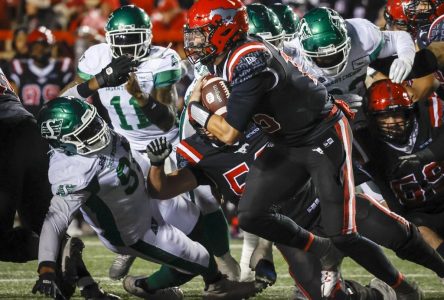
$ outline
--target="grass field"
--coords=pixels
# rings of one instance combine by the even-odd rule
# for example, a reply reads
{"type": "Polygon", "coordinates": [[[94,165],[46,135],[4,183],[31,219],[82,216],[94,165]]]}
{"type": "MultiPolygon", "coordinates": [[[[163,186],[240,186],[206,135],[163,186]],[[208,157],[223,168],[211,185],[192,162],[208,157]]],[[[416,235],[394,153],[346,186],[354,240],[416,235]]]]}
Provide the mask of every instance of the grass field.
{"type": "MultiPolygon", "coordinates": [[[[32,295],[30,291],[36,279],[37,261],[25,264],[0,263],[0,299],[42,299],[42,297],[32,295]]],[[[86,246],[84,253],[84,257],[89,270],[105,289],[122,297],[122,299],[136,299],[127,294],[123,289],[120,282],[110,280],[107,276],[109,267],[115,255],[106,249],[95,237],[84,238],[86,246]]],[[[397,259],[391,252],[386,252],[397,267],[410,279],[417,281],[425,293],[425,299],[444,299],[444,285],[441,284],[436,275],[432,272],[414,264],[397,259]]],[[[277,251],[275,251],[275,262],[278,274],[278,279],[275,285],[269,288],[254,299],[288,299],[293,290],[293,285],[292,280],[287,271],[287,266],[283,259],[277,251]]],[[[346,260],[343,266],[344,277],[358,281],[362,283],[367,283],[371,280],[372,276],[350,260],[346,260]]],[[[182,287],[187,299],[198,299],[203,289],[203,284],[200,276],[196,278],[182,287]]],[[[158,265],[138,259],[130,272],[134,275],[149,274],[158,268],[158,265]]],[[[237,240],[232,240],[232,251],[235,257],[239,259],[241,248],[241,242],[237,240]]],[[[73,299],[81,299],[77,291],[73,299]]]]}

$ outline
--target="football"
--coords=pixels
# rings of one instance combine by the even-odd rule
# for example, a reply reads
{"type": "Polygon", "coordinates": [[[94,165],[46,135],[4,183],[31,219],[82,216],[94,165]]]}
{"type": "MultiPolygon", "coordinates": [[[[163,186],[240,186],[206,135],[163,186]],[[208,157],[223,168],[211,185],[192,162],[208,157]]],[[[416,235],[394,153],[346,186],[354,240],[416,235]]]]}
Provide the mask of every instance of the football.
{"type": "Polygon", "coordinates": [[[203,78],[203,81],[201,91],[201,99],[202,103],[211,113],[219,115],[223,117],[225,116],[227,111],[226,106],[230,93],[227,82],[223,78],[212,75],[208,75],[203,78]]]}

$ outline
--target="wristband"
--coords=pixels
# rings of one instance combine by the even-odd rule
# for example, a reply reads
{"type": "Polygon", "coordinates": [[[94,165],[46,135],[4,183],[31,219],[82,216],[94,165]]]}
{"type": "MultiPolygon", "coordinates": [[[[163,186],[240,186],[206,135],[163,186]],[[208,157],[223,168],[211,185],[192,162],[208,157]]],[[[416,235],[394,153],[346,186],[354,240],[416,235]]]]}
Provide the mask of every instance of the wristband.
{"type": "Polygon", "coordinates": [[[80,96],[85,99],[91,96],[95,91],[91,90],[89,87],[89,81],[85,81],[78,85],[77,86],[77,91],[80,96]]]}
{"type": "Polygon", "coordinates": [[[192,119],[205,129],[210,116],[210,115],[209,111],[204,108],[201,104],[195,101],[189,103],[189,113],[192,119]]]}

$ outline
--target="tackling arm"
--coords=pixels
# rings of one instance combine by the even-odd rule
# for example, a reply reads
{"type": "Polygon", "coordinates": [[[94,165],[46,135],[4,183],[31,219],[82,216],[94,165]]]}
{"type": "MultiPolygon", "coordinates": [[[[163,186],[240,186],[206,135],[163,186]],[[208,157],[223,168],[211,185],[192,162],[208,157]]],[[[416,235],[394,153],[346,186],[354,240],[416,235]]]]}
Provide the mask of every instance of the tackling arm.
{"type": "Polygon", "coordinates": [[[164,166],[162,165],[160,166],[153,166],[150,168],[147,180],[149,188],[149,193],[153,198],[160,199],[169,199],[191,190],[197,187],[198,183],[192,171],[187,168],[183,168],[173,172],[166,175],[164,170],[164,166]]]}

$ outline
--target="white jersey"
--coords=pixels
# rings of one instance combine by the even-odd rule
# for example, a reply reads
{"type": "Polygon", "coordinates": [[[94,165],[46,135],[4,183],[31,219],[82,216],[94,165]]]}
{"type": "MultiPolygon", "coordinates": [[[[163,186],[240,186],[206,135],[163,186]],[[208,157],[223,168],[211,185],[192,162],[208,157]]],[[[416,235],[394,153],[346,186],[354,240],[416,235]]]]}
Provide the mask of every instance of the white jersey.
{"type": "MultiPolygon", "coordinates": [[[[98,91],[101,102],[108,111],[114,130],[128,139],[133,149],[144,151],[148,143],[152,140],[161,136],[165,136],[169,141],[173,141],[178,135],[178,128],[175,127],[167,133],[164,132],[150,121],[141,110],[136,101],[125,89],[125,84],[117,87],[103,88],[98,91]]],[[[171,85],[179,81],[181,76],[180,57],[174,50],[156,46],[152,46],[150,52],[149,59],[143,62],[137,68],[136,74],[142,89],[145,93],[150,93],[154,87],[161,87],[171,85]]],[[[78,69],[78,74],[82,79],[87,80],[98,73],[112,61],[112,53],[108,44],[102,43],[89,48],[79,60],[78,69]]]]}
{"type": "Polygon", "coordinates": [[[124,246],[133,244],[142,237],[151,225],[153,212],[156,216],[156,208],[154,203],[147,194],[142,173],[140,168],[131,155],[129,143],[122,137],[112,132],[112,142],[106,148],[96,153],[84,156],[78,155],[67,156],[64,152],[56,150],[52,151],[50,159],[49,176],[53,194],[63,199],[67,207],[64,211],[68,218],[80,207],[85,219],[97,233],[101,239],[114,246],[124,246]]]}
{"type": "MultiPolygon", "coordinates": [[[[365,94],[365,87],[364,82],[366,75],[367,68],[372,61],[379,57],[385,45],[384,33],[377,27],[366,19],[345,19],[348,35],[351,39],[351,47],[348,59],[344,70],[338,76],[325,76],[320,69],[315,64],[308,60],[301,51],[301,46],[297,38],[289,42],[284,42],[284,52],[291,56],[298,65],[300,65],[301,71],[311,74],[318,79],[318,81],[324,85],[330,93],[338,95],[343,94],[357,94],[361,96],[365,94]]],[[[384,57],[397,53],[395,48],[393,51],[384,51],[384,57]]]]}

